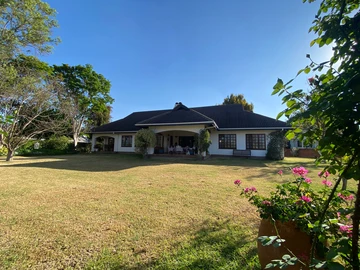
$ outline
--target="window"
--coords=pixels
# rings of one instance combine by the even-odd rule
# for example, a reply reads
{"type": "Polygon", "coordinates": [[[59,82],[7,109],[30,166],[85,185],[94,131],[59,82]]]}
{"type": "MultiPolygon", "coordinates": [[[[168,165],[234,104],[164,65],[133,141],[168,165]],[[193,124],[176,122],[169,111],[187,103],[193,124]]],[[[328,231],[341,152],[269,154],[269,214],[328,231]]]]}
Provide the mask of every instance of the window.
{"type": "Polygon", "coordinates": [[[163,136],[161,135],[156,135],[156,146],[159,147],[163,147],[163,136]]]}
{"type": "Polygon", "coordinates": [[[219,134],[219,149],[236,149],[236,134],[219,134]]]}
{"type": "Polygon", "coordinates": [[[132,135],[124,135],[122,136],[121,147],[132,147],[132,135]]]}
{"type": "Polygon", "coordinates": [[[265,134],[246,134],[246,149],[261,150],[265,150],[266,148],[266,141],[265,134]]]}

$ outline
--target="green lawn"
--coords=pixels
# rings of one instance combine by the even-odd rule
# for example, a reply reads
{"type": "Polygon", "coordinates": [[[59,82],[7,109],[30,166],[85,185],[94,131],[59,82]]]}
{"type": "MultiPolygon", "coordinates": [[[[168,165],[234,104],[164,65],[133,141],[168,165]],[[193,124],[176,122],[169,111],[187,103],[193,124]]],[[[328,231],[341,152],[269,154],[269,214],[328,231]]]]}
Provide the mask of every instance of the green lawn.
{"type": "Polygon", "coordinates": [[[260,192],[266,193],[278,183],[284,181],[276,173],[279,169],[286,170],[289,166],[303,165],[312,170],[310,176],[316,181],[319,168],[315,168],[313,160],[292,158],[279,162],[259,160],[216,158],[203,161],[199,160],[162,159],[158,158],[144,160],[136,156],[115,154],[107,155],[79,155],[37,158],[28,158],[16,157],[12,163],[5,162],[4,158],[0,157],[0,269],[71,269],[75,268],[102,269],[259,269],[256,253],[256,236],[259,220],[256,211],[247,201],[239,196],[240,190],[233,185],[235,179],[242,179],[246,186],[256,186],[260,192]]]}

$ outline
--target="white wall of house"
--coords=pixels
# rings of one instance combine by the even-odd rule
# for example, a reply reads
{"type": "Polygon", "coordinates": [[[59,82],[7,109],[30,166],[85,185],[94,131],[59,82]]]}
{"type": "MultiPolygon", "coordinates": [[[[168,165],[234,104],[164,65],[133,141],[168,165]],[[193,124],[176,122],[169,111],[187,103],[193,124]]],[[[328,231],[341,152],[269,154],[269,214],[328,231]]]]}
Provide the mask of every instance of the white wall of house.
{"type": "MultiPolygon", "coordinates": [[[[209,148],[209,153],[215,155],[233,155],[233,149],[219,149],[219,134],[236,134],[236,149],[241,150],[246,150],[246,134],[265,134],[266,140],[266,148],[269,141],[268,135],[275,130],[244,130],[238,131],[240,130],[234,131],[218,131],[212,128],[211,133],[211,139],[212,143],[209,148]]],[[[267,152],[267,150],[251,150],[251,154],[252,156],[261,157],[265,157],[267,152]]]]}
{"type": "MultiPolygon", "coordinates": [[[[215,155],[226,155],[233,156],[233,149],[219,149],[219,134],[236,134],[236,149],[242,150],[246,150],[246,134],[265,134],[266,140],[266,148],[269,141],[268,135],[275,130],[248,130],[226,131],[218,131],[215,129],[209,129],[212,143],[209,148],[209,153],[215,155]]],[[[114,152],[135,152],[135,133],[128,133],[110,134],[103,133],[105,134],[93,134],[92,141],[92,151],[94,151],[94,147],[96,138],[106,136],[114,138],[114,152]],[[130,134],[132,137],[132,147],[122,147],[121,144],[122,140],[122,136],[129,136],[130,134]]],[[[200,130],[204,128],[204,125],[200,125],[192,126],[162,126],[150,127],[156,133],[161,133],[167,138],[167,135],[182,136],[187,136],[195,133],[199,133],[200,130]]],[[[251,149],[251,155],[257,157],[265,157],[267,150],[255,150],[251,149]]],[[[164,141],[164,147],[165,149],[169,146],[166,138],[164,141]]],[[[149,154],[153,152],[153,148],[149,150],[149,154]]]]}
{"type": "Polygon", "coordinates": [[[135,152],[135,134],[137,133],[115,133],[117,134],[109,133],[104,133],[100,134],[93,134],[92,137],[92,151],[94,151],[95,141],[96,143],[96,138],[103,137],[110,137],[114,138],[114,152],[135,152]],[[132,142],[131,147],[123,147],[122,144],[122,136],[132,136],[132,142]]]}

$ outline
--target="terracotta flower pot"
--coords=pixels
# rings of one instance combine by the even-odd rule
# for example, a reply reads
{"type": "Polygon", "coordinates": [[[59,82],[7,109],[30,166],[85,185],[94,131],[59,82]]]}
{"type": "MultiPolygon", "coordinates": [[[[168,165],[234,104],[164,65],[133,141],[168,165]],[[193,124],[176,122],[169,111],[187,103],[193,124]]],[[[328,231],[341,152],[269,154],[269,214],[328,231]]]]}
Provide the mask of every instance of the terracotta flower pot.
{"type": "MultiPolygon", "coordinates": [[[[295,222],[287,222],[283,223],[276,220],[276,226],[280,235],[282,239],[285,239],[285,241],[280,247],[266,246],[262,246],[261,242],[258,241],[258,253],[259,259],[262,269],[264,269],[266,265],[275,259],[281,259],[283,255],[287,254],[291,255],[285,247],[292,251],[302,261],[307,263],[310,257],[311,243],[311,239],[309,235],[303,232],[295,226],[295,222]]],[[[258,236],[273,236],[277,235],[275,228],[271,221],[267,219],[263,219],[260,224],[258,236]]],[[[293,266],[289,266],[285,269],[290,270],[300,269],[305,270],[309,268],[302,265],[302,264],[298,262],[293,266]]]]}

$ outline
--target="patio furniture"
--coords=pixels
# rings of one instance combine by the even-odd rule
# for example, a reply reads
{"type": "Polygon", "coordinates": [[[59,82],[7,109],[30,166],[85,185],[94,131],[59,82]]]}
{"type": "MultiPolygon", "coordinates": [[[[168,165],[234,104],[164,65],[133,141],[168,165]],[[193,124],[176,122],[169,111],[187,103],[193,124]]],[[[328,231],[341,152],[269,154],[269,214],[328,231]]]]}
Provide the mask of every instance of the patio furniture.
{"type": "Polygon", "coordinates": [[[247,157],[251,157],[251,150],[240,150],[234,149],[233,152],[233,156],[247,157]]]}
{"type": "Polygon", "coordinates": [[[181,154],[183,152],[183,148],[179,145],[177,145],[175,149],[175,151],[177,154],[181,154]]]}

